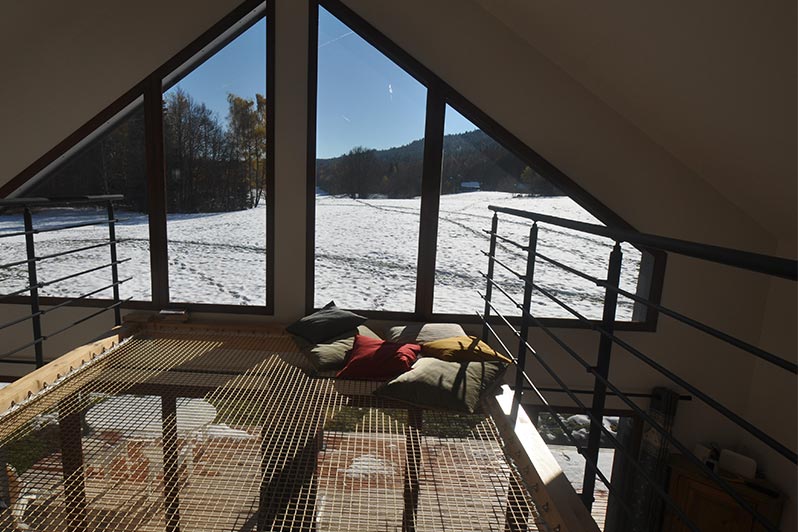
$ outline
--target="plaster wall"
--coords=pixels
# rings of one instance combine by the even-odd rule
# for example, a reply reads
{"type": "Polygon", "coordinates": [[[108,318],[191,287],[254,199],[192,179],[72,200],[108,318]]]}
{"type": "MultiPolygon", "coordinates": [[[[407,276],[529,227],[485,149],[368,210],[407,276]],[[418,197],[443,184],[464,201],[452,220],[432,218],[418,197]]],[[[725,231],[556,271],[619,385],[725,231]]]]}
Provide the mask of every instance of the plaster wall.
{"type": "Polygon", "coordinates": [[[796,238],[796,163],[796,132],[796,70],[798,48],[796,44],[796,1],[751,2],[747,0],[694,0],[690,2],[643,3],[630,0],[594,3],[570,2],[539,2],[523,0],[476,0],[485,10],[551,60],[591,92],[700,175],[708,183],[782,239],[796,238]]]}
{"type": "Polygon", "coordinates": [[[166,2],[147,0],[132,2],[106,2],[99,0],[83,0],[79,2],[55,2],[44,0],[12,0],[3,4],[0,20],[0,107],[0,186],[12,178],[144,78],[237,6],[240,0],[177,0],[166,2]]]}
{"type": "Polygon", "coordinates": [[[363,0],[345,0],[346,4],[504,126],[640,231],[751,250],[774,251],[775,241],[757,222],[725,199],[695,173],[552,62],[475,3],[452,0],[410,0],[393,5],[388,13],[382,4],[363,0]]]}
{"type": "MultiPolygon", "coordinates": [[[[798,449],[798,395],[795,376],[789,376],[763,361],[757,361],[752,374],[750,392],[747,404],[747,418],[762,420],[759,426],[791,449],[798,449]]],[[[798,293],[794,282],[775,279],[769,281],[766,306],[759,345],[765,349],[778,354],[794,363],[798,362],[798,304],[798,293]]],[[[788,498],[782,530],[798,530],[798,482],[794,465],[785,459],[774,455],[760,442],[749,436],[740,441],[740,451],[756,459],[762,472],[785,488],[788,498]]],[[[796,241],[780,241],[779,254],[795,257],[796,241]]]]}

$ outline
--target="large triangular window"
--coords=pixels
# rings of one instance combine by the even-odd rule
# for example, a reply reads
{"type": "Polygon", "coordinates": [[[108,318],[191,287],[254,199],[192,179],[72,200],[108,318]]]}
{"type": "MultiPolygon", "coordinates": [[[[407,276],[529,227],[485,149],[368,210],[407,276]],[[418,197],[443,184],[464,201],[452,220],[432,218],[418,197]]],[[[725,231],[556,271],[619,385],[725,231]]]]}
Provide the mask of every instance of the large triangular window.
{"type": "MultiPolygon", "coordinates": [[[[245,2],[4,187],[5,195],[51,197],[120,194],[125,197],[117,204],[119,252],[121,277],[131,279],[121,286],[121,298],[134,300],[129,306],[141,308],[177,307],[200,310],[227,311],[247,308],[270,314],[273,310],[272,264],[273,260],[273,196],[273,44],[273,3],[245,2]]],[[[45,305],[66,298],[109,299],[110,290],[92,291],[108,282],[106,272],[101,270],[40,291],[45,305]]],[[[101,258],[97,250],[67,255],[57,261],[41,261],[40,276],[45,279],[92,267],[101,258]]],[[[51,238],[37,234],[37,249],[44,254],[98,239],[95,227],[81,227],[51,238]]],[[[75,222],[97,216],[96,209],[80,207],[65,213],[75,222]]]]}
{"type": "MultiPolygon", "coordinates": [[[[489,235],[483,230],[489,227],[492,213],[487,206],[493,205],[540,213],[578,221],[602,224],[598,219],[529,165],[452,107],[446,105],[440,203],[438,226],[434,298],[434,314],[462,314],[482,307],[484,302],[475,288],[486,284],[482,276],[487,259],[479,250],[488,250],[489,235]]],[[[600,278],[606,275],[608,258],[613,246],[606,240],[541,224],[537,249],[547,256],[576,267],[585,273],[600,278]]],[[[600,320],[604,295],[602,288],[577,276],[569,276],[545,261],[537,261],[535,280],[589,318],[600,320]]],[[[641,257],[637,248],[624,245],[622,288],[635,293],[641,257]]],[[[525,272],[527,252],[504,241],[498,241],[496,258],[515,272],[525,272]]],[[[500,266],[495,268],[496,281],[517,301],[523,301],[524,284],[507,269],[500,266]]],[[[534,315],[561,318],[573,317],[565,310],[545,297],[532,299],[534,315]]],[[[519,220],[502,223],[502,235],[517,243],[528,244],[529,224],[519,220]]],[[[518,315],[519,311],[508,297],[497,297],[494,303],[504,315],[518,315]]],[[[620,299],[617,313],[618,320],[632,320],[634,305],[630,300],[620,299]]]]}
{"type": "MultiPolygon", "coordinates": [[[[407,319],[477,321],[475,311],[484,307],[479,291],[485,287],[484,272],[492,213],[488,205],[506,206],[585,222],[620,221],[613,214],[454,90],[339,2],[322,2],[318,9],[317,43],[310,45],[317,56],[317,84],[311,87],[310,103],[316,119],[316,165],[307,185],[313,198],[309,205],[313,219],[308,307],[320,307],[330,301],[372,316],[407,319]]],[[[611,243],[553,228],[541,229],[541,252],[577,265],[587,274],[600,278],[606,274],[611,243]]],[[[581,278],[563,279],[563,272],[545,263],[538,267],[536,280],[589,319],[601,319],[604,290],[581,278]]],[[[637,249],[625,245],[620,288],[637,292],[643,256],[637,249]]],[[[525,252],[500,243],[496,257],[515,271],[524,272],[525,252]]],[[[572,315],[552,301],[538,297],[532,304],[535,315],[561,320],[572,315]]],[[[523,282],[506,271],[496,271],[497,277],[518,302],[523,296],[523,282]]],[[[639,321],[645,317],[626,299],[617,308],[617,321],[639,321]]],[[[524,242],[530,224],[512,222],[504,226],[517,241],[524,242]]],[[[503,314],[518,317],[518,309],[511,301],[495,298],[503,314]]]]}
{"type": "Polygon", "coordinates": [[[267,295],[267,229],[266,225],[268,186],[268,112],[266,19],[261,18],[165,91],[163,97],[163,117],[170,303],[174,304],[195,303],[255,306],[265,306],[267,295]]]}
{"type": "MultiPolygon", "coordinates": [[[[144,115],[142,99],[138,99],[108,120],[93,133],[30,181],[18,192],[27,197],[53,197],[120,194],[125,197],[116,204],[116,214],[121,220],[116,226],[120,260],[127,260],[118,266],[120,279],[130,279],[119,286],[120,298],[146,302],[151,300],[149,228],[147,190],[144,115]]],[[[72,229],[36,235],[37,255],[51,255],[76,249],[89,247],[108,237],[108,228],[100,225],[88,225],[72,229]]],[[[109,262],[108,250],[102,246],[38,262],[38,275],[44,282],[98,267],[109,262]]],[[[47,285],[40,290],[41,297],[64,298],[111,299],[111,289],[96,291],[110,283],[110,274],[107,267],[71,278],[70,282],[47,285]]],[[[105,206],[82,205],[54,210],[33,210],[34,227],[87,224],[105,216],[105,206]]],[[[11,243],[3,241],[0,246],[8,257],[24,256],[24,242],[11,243]],[[14,244],[21,249],[10,249],[14,244]]],[[[25,269],[23,265],[16,268],[20,277],[25,269]]]]}
{"type": "Polygon", "coordinates": [[[425,122],[426,88],[392,61],[323,8],[319,10],[317,149],[315,195],[315,306],[322,306],[331,300],[342,306],[353,309],[410,312],[414,310],[422,178],[423,141],[425,122]]]}

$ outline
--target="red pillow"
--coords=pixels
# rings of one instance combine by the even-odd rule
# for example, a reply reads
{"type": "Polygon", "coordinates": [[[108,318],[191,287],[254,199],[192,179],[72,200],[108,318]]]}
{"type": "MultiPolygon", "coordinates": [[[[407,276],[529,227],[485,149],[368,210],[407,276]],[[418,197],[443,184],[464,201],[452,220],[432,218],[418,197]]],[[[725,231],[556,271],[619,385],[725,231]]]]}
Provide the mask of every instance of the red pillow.
{"type": "Polygon", "coordinates": [[[357,334],[355,337],[352,351],[344,368],[337,373],[336,377],[340,378],[362,380],[390,380],[411,368],[421,350],[421,346],[416,344],[403,344],[389,342],[357,334]]]}

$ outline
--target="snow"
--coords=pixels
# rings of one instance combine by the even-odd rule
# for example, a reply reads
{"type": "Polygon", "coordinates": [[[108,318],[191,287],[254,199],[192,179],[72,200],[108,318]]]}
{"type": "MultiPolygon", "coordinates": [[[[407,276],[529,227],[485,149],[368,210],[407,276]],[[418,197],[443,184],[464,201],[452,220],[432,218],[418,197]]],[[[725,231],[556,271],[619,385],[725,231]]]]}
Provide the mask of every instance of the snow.
{"type": "Polygon", "coordinates": [[[255,436],[243,430],[231,428],[226,424],[210,424],[202,430],[202,436],[212,439],[217,438],[221,438],[239,440],[250,440],[255,439],[255,436]]]}
{"type": "MultiPolygon", "coordinates": [[[[420,199],[354,199],[325,196],[316,200],[316,276],[315,305],[322,306],[332,299],[345,308],[413,312],[415,304],[416,269],[418,246],[420,199]]],[[[471,314],[485,305],[476,290],[484,293],[485,283],[479,272],[486,272],[487,258],[481,251],[488,251],[489,237],[484,231],[490,229],[492,213],[487,207],[492,204],[533,211],[591,223],[600,223],[568,197],[516,197],[512,194],[499,192],[473,192],[441,196],[436,265],[434,312],[471,314]]],[[[611,243],[605,239],[541,225],[538,251],[551,258],[572,266],[599,278],[605,278],[611,243]]],[[[535,272],[536,282],[549,289],[590,318],[600,318],[603,293],[593,284],[538,259],[535,272]]],[[[622,288],[635,292],[640,254],[635,248],[623,245],[622,288]]],[[[525,220],[500,216],[499,233],[523,245],[528,242],[530,224],[525,220]]],[[[498,246],[497,255],[503,263],[520,273],[525,272],[526,262],[523,251],[503,243],[498,246]]],[[[533,313],[547,316],[570,317],[567,311],[536,293],[532,301],[533,313]]],[[[497,265],[495,271],[497,279],[519,303],[523,297],[523,284],[497,265]]],[[[507,315],[518,314],[517,308],[494,290],[496,305],[507,315]]],[[[618,313],[620,319],[631,319],[632,302],[620,299],[618,313]]]]}
{"type": "MultiPolygon", "coordinates": [[[[401,199],[356,199],[319,195],[316,200],[316,268],[315,303],[320,306],[332,299],[341,307],[363,310],[414,311],[421,198],[401,199]]],[[[192,302],[240,305],[265,305],[266,288],[266,206],[227,213],[170,214],[167,221],[171,302],[192,302]]],[[[518,197],[502,192],[471,192],[441,196],[434,302],[434,312],[471,314],[485,306],[477,291],[484,292],[485,282],[479,272],[487,269],[488,234],[492,213],[486,206],[495,204],[594,223],[598,222],[568,197],[518,197]]],[[[117,216],[127,219],[117,225],[119,259],[131,259],[119,267],[121,278],[133,277],[121,287],[121,297],[147,301],[151,297],[148,218],[142,213],[119,212],[117,216]]],[[[604,278],[611,244],[608,240],[541,225],[538,251],[599,278],[604,278]]],[[[534,279],[590,318],[600,318],[603,292],[595,286],[538,259],[534,279]]],[[[38,257],[107,241],[108,226],[99,225],[35,235],[38,257]]],[[[103,247],[38,262],[39,281],[49,281],[109,262],[108,247],[103,247]]],[[[110,267],[41,289],[41,296],[75,297],[111,284],[110,267]]],[[[47,228],[105,218],[105,210],[61,208],[33,215],[36,228],[47,228]]],[[[625,245],[621,287],[635,292],[640,253],[625,245]]],[[[9,269],[0,269],[0,293],[16,291],[28,284],[25,264],[9,269]]],[[[500,216],[499,233],[525,245],[530,227],[526,221],[500,216]]],[[[24,237],[0,238],[0,264],[25,258],[24,237]]],[[[502,243],[496,252],[502,262],[519,272],[525,271],[524,252],[502,243]]],[[[533,314],[564,317],[569,314],[537,292],[533,298],[533,314]]],[[[496,278],[520,302],[524,285],[496,265],[496,278]]],[[[21,214],[0,214],[0,234],[21,230],[21,214]]],[[[515,306],[494,290],[494,300],[504,313],[517,314],[515,306]]],[[[632,305],[621,297],[619,318],[630,319],[632,305]]],[[[91,296],[108,298],[112,295],[108,289],[91,296]]],[[[276,228],[277,239],[287,234],[276,228]]]]}
{"type": "MultiPolygon", "coordinates": [[[[194,214],[170,214],[167,221],[170,292],[172,303],[192,302],[240,305],[265,305],[266,289],[266,259],[265,255],[266,209],[262,206],[255,209],[222,213],[194,214]]],[[[126,220],[117,224],[118,257],[129,261],[119,266],[120,279],[133,277],[121,286],[120,294],[123,299],[147,300],[151,299],[148,217],[142,213],[118,212],[116,216],[126,220]]],[[[36,256],[41,256],[104,242],[109,238],[106,224],[88,227],[36,234],[36,256]]],[[[111,262],[107,246],[38,262],[38,277],[42,282],[111,262]]],[[[101,270],[46,287],[39,292],[43,296],[75,297],[111,284],[110,268],[101,270]]],[[[57,209],[34,215],[34,228],[54,227],[102,219],[105,212],[91,209],[57,209]]],[[[0,293],[17,290],[27,285],[27,268],[23,264],[10,270],[0,270],[0,293]]],[[[12,237],[0,240],[3,262],[25,259],[25,246],[23,237],[12,237]]],[[[0,233],[21,230],[21,215],[0,215],[0,233]]],[[[92,296],[111,298],[110,289],[92,296]]]]}
{"type": "MultiPolygon", "coordinates": [[[[575,447],[560,445],[549,445],[549,449],[568,480],[578,492],[582,492],[582,486],[586,464],[585,460],[577,451],[575,447]]],[[[611,482],[612,480],[611,476],[615,452],[611,449],[603,448],[599,449],[598,468],[611,482]]],[[[597,491],[607,491],[607,489],[597,475],[596,477],[596,487],[597,491]]]]}
{"type": "MultiPolygon", "coordinates": [[[[108,431],[117,432],[132,438],[153,439],[163,435],[161,398],[156,396],[118,395],[110,397],[88,409],[85,416],[86,423],[91,429],[102,433],[108,431]]],[[[216,408],[203,399],[181,397],[177,399],[177,431],[181,434],[190,434],[210,424],[216,417],[216,408]]]]}
{"type": "Polygon", "coordinates": [[[263,205],[253,209],[226,213],[169,215],[167,225],[169,244],[169,280],[171,301],[176,302],[191,302],[265,306],[266,296],[266,209],[263,205]]]}
{"type": "Polygon", "coordinates": [[[347,478],[354,479],[363,479],[373,475],[392,475],[396,472],[394,466],[391,462],[384,460],[377,456],[366,454],[353,459],[351,464],[346,469],[339,469],[339,471],[344,473],[347,478]]]}

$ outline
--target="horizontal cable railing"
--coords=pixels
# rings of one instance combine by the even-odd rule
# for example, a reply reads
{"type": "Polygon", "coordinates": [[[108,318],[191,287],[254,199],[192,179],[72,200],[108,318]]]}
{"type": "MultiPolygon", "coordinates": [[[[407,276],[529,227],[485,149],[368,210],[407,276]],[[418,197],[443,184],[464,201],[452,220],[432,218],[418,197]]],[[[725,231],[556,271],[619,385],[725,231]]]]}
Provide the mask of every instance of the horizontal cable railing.
{"type": "Polygon", "coordinates": [[[0,301],[23,294],[29,294],[30,313],[0,324],[0,331],[30,320],[33,340],[14,347],[0,354],[0,363],[35,365],[40,368],[44,363],[44,345],[46,341],[80,324],[112,310],[116,326],[121,324],[121,307],[127,300],[120,299],[120,286],[131,278],[119,279],[118,266],[131,260],[117,258],[116,224],[125,220],[115,217],[114,202],[124,199],[122,195],[91,196],[48,198],[17,198],[0,200],[0,210],[21,215],[23,229],[0,233],[0,247],[5,239],[24,237],[25,249],[25,258],[0,264],[0,271],[26,265],[27,281],[24,287],[0,294],[0,301]],[[36,235],[103,225],[108,226],[108,237],[101,242],[42,255],[36,253],[36,235]],[[68,299],[46,309],[40,306],[40,290],[69,280],[110,268],[111,282],[105,286],[68,299]],[[46,334],[42,333],[42,318],[58,310],[106,290],[111,290],[113,295],[112,303],[90,314],[46,334]],[[38,265],[65,256],[106,247],[109,251],[109,262],[63,275],[44,281],[39,279],[38,265]],[[38,227],[34,222],[33,212],[43,212],[54,207],[84,205],[92,205],[105,210],[104,216],[92,220],[38,227]],[[31,348],[34,350],[34,359],[8,358],[31,348]]]}
{"type": "MultiPolygon", "coordinates": [[[[621,347],[672,381],[693,394],[732,421],[744,428],[794,463],[796,462],[796,453],[790,450],[706,394],[696,387],[665,368],[637,349],[600,326],[593,323],[582,314],[540,285],[527,280],[523,275],[516,272],[494,257],[494,261],[502,266],[509,272],[513,274],[572,315],[587,326],[621,347]]],[[[775,356],[765,353],[770,357],[783,363],[777,365],[795,373],[793,363],[791,368],[789,363],[775,356]]],[[[518,308],[522,307],[513,300],[518,308]]],[[[496,286],[495,281],[489,281],[496,286]]]]}
{"type": "MultiPolygon", "coordinates": [[[[666,498],[667,503],[680,517],[687,519],[682,510],[669,499],[663,489],[653,482],[649,475],[632,456],[631,452],[623,445],[618,440],[588,408],[564,382],[545,360],[524,340],[524,348],[532,354],[545,370],[562,388],[577,406],[582,409],[591,421],[599,423],[602,434],[610,440],[615,448],[626,458],[630,459],[630,462],[644,479],[652,483],[654,489],[666,498]]],[[[561,419],[556,410],[546,399],[542,394],[543,390],[535,385],[525,371],[519,371],[551,416],[577,451],[585,460],[587,468],[600,479],[607,488],[610,495],[615,495],[615,489],[610,481],[598,466],[598,460],[589,456],[584,447],[579,444],[561,419]]],[[[490,304],[491,309],[497,313],[517,338],[521,339],[521,333],[516,329],[490,304]]],[[[518,369],[518,361],[511,353],[503,342],[499,341],[504,350],[509,356],[518,369]]],[[[631,510],[622,498],[616,498],[626,514],[630,514],[631,510]]],[[[485,321],[486,325],[495,338],[499,338],[494,329],[485,321]]],[[[688,527],[695,531],[698,530],[687,520],[688,527]]],[[[479,317],[485,317],[478,313],[479,317]]]]}
{"type": "Polygon", "coordinates": [[[694,383],[690,383],[614,333],[616,307],[619,295],[655,310],[690,328],[738,349],[791,374],[796,375],[796,364],[672,309],[620,288],[622,253],[620,243],[625,242],[650,251],[664,251],[795,281],[798,268],[797,261],[611,228],[520,210],[491,206],[493,213],[489,252],[482,252],[488,259],[485,294],[479,294],[485,303],[483,313],[477,313],[483,323],[483,340],[494,338],[516,367],[514,411],[523,406],[523,392],[530,389],[586,462],[582,493],[583,502],[590,509],[593,502],[596,476],[606,486],[612,501],[629,517],[631,509],[597,465],[602,437],[619,452],[668,509],[692,531],[700,530],[626,447],[603,424],[607,395],[617,397],[637,416],[648,424],[666,442],[683,455],[766,530],[778,530],[777,524],[764,516],[738,493],[728,480],[709,467],[672,434],[669,429],[639,406],[634,400],[646,394],[625,393],[608,378],[613,345],[618,346],[689,394],[678,398],[686,400],[695,398],[752,435],[795,465],[796,452],[730,409],[694,383]],[[600,279],[537,251],[539,223],[611,239],[614,245],[610,254],[606,279],[600,279]],[[601,320],[591,320],[534,279],[537,259],[604,289],[603,311],[601,320]],[[596,363],[592,363],[564,340],[532,312],[532,293],[540,293],[599,335],[596,363]],[[529,344],[529,328],[536,326],[595,380],[593,390],[572,390],[546,359],[529,344]],[[543,392],[565,394],[590,421],[586,446],[575,440],[543,392]],[[528,243],[523,244],[498,233],[499,214],[531,220],[528,243]],[[496,256],[498,241],[526,253],[526,270],[521,273],[496,256]],[[526,357],[529,352],[559,388],[536,385],[526,370],[526,357]],[[522,283],[524,294],[522,303],[497,281],[495,265],[522,283]],[[495,293],[521,313],[520,327],[516,328],[495,303],[495,293]],[[519,342],[515,356],[490,323],[504,325],[519,342]],[[592,404],[588,406],[576,394],[592,394],[592,404]]]}
{"type": "Polygon", "coordinates": [[[794,374],[798,374],[798,364],[787,361],[760,348],[700,322],[645,298],[619,288],[610,285],[604,280],[593,277],[561,263],[536,251],[537,257],[566,271],[592,282],[598,286],[617,293],[666,315],[689,326],[699,330],[762,359],[778,366],[794,374]]]}
{"type": "Polygon", "coordinates": [[[792,260],[722,247],[636,232],[631,230],[612,228],[543,214],[496,206],[489,206],[489,209],[497,213],[502,213],[556,226],[604,237],[620,242],[624,242],[646,248],[651,248],[744,269],[792,280],[798,279],[798,263],[792,260]]]}

